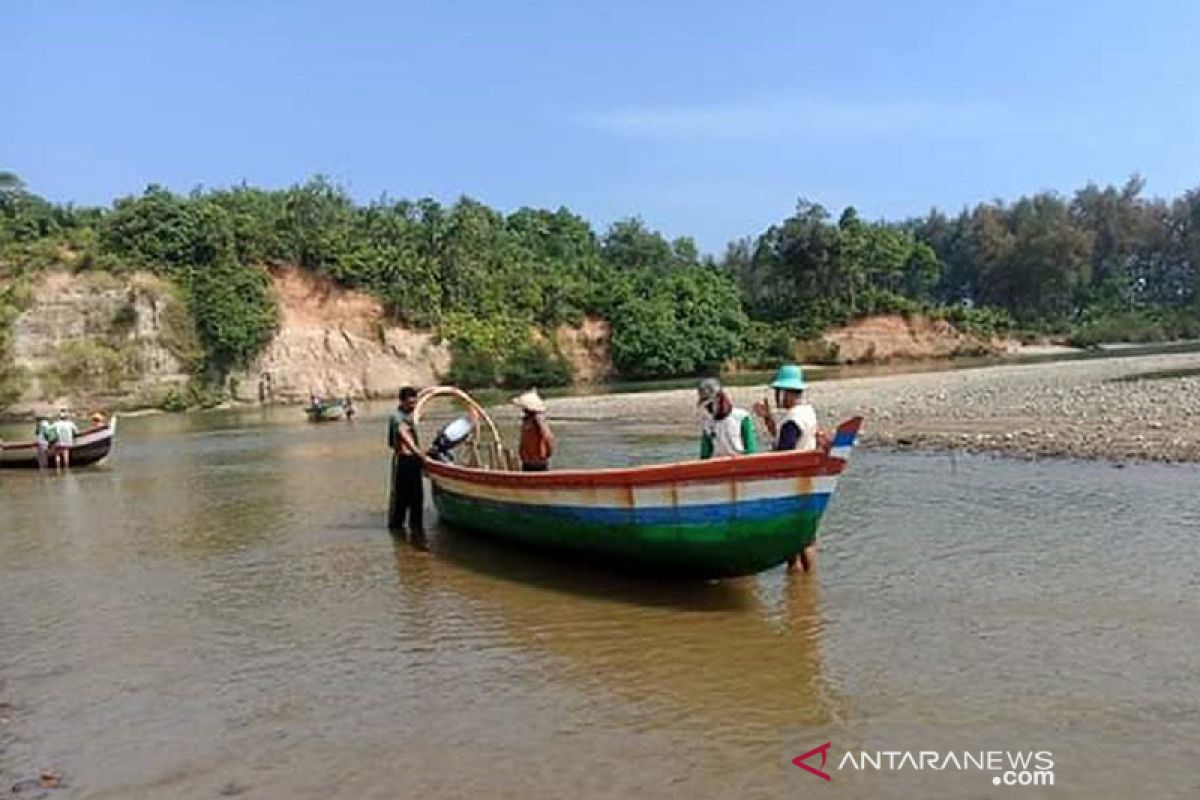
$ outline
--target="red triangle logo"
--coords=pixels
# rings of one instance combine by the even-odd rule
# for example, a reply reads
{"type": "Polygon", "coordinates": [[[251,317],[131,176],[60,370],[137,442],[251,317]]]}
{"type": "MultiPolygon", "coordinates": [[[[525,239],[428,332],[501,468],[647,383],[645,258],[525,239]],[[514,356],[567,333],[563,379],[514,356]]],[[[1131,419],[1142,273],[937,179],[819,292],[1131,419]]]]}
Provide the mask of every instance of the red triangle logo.
{"type": "Polygon", "coordinates": [[[826,781],[831,781],[831,776],[822,770],[803,762],[819,753],[820,755],[820,767],[824,767],[826,763],[828,751],[832,743],[828,741],[823,744],[813,749],[794,758],[791,763],[826,781]]]}

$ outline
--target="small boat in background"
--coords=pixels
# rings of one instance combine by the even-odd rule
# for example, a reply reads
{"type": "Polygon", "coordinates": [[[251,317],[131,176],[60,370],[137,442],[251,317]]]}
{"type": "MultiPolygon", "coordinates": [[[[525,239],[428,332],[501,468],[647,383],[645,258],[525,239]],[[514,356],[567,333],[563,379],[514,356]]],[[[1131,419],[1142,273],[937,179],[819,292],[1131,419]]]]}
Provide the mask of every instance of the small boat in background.
{"type": "MultiPolygon", "coordinates": [[[[424,464],[440,519],[452,525],[512,543],[573,554],[591,560],[602,560],[629,570],[680,577],[719,578],[753,574],[784,563],[814,541],[820,521],[849,458],[863,419],[859,416],[842,423],[821,449],[805,452],[789,451],[625,468],[577,469],[536,472],[514,471],[515,459],[507,453],[485,411],[472,401],[471,406],[493,432],[491,467],[458,464],[427,457],[424,464]]],[[[417,411],[433,395],[464,397],[458,390],[442,388],[423,392],[417,411]]]]}
{"type": "MultiPolygon", "coordinates": [[[[115,441],[117,418],[114,416],[105,423],[94,425],[82,431],[76,438],[74,443],[70,448],[70,468],[76,468],[101,463],[110,455],[115,441]]],[[[35,469],[39,468],[37,444],[34,440],[16,443],[8,443],[0,446],[0,468],[30,468],[35,469]]]]}
{"type": "Polygon", "coordinates": [[[345,403],[341,401],[328,401],[305,407],[305,414],[310,422],[324,422],[339,421],[347,418],[347,409],[345,403]]]}

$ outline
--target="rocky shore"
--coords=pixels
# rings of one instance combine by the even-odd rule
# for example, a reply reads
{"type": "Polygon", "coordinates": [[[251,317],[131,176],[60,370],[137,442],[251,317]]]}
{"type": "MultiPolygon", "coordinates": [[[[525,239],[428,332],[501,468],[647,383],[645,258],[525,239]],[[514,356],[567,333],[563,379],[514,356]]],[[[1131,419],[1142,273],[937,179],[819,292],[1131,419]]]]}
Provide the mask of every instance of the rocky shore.
{"type": "MultiPolygon", "coordinates": [[[[810,392],[823,426],[829,429],[839,420],[859,413],[866,418],[862,442],[867,446],[1002,452],[1024,456],[1060,456],[1115,460],[1200,461],[1200,353],[1121,357],[857,378],[813,383],[810,392]]],[[[661,425],[664,421],[682,434],[695,429],[689,413],[694,393],[674,391],[551,400],[550,414],[560,420],[621,418],[661,425]]],[[[737,403],[747,406],[765,393],[763,387],[733,388],[737,403]]]]}

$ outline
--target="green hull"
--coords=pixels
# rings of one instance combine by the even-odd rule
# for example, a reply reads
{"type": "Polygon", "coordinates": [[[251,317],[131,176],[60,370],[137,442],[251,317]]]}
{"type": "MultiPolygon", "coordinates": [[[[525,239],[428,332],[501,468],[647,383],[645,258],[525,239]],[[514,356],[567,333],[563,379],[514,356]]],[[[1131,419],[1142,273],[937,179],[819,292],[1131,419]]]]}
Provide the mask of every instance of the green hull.
{"type": "Polygon", "coordinates": [[[823,509],[800,511],[764,519],[740,519],[733,517],[693,524],[663,522],[648,524],[597,522],[564,516],[542,508],[479,500],[443,490],[434,484],[434,503],[442,520],[458,527],[530,548],[555,551],[591,560],[601,560],[626,570],[652,573],[665,577],[718,578],[754,574],[781,564],[814,541],[823,509]]]}

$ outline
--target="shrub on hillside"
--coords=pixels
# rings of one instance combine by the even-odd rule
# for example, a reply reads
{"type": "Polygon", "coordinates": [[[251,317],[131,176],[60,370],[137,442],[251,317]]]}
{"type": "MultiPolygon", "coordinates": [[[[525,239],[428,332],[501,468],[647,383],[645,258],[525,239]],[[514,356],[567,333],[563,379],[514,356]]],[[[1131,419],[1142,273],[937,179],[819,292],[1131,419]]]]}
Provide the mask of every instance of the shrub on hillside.
{"type": "Polygon", "coordinates": [[[1113,311],[1088,316],[1071,332],[1069,340],[1072,345],[1079,347],[1093,347],[1106,343],[1152,343],[1200,336],[1200,314],[1186,310],[1157,312],[1135,310],[1137,311],[1113,311]]]}
{"type": "Polygon", "coordinates": [[[26,370],[13,363],[13,339],[12,326],[29,297],[28,284],[25,280],[17,280],[0,287],[0,412],[19,399],[28,385],[28,375],[26,370]]]}
{"type": "Polygon", "coordinates": [[[571,368],[564,358],[546,343],[538,341],[529,343],[506,358],[501,367],[500,381],[503,386],[510,388],[549,387],[565,386],[571,382],[572,376],[571,368]]]}
{"type": "Polygon", "coordinates": [[[482,319],[462,314],[449,314],[441,331],[441,336],[450,343],[452,358],[447,380],[463,387],[473,388],[502,385],[507,387],[558,386],[569,384],[572,377],[570,366],[550,344],[533,338],[534,328],[530,322],[516,317],[503,316],[489,319],[482,319]]]}
{"type": "Polygon", "coordinates": [[[85,339],[65,342],[58,348],[53,362],[40,375],[44,398],[50,400],[68,392],[81,392],[85,394],[113,392],[119,390],[122,382],[131,375],[132,361],[128,352],[107,342],[100,340],[85,339]]]}
{"type": "Polygon", "coordinates": [[[490,352],[455,343],[451,347],[451,365],[444,379],[450,383],[465,388],[477,388],[496,386],[499,378],[499,367],[496,356],[490,352]]]}
{"type": "Polygon", "coordinates": [[[725,273],[701,267],[684,270],[662,277],[647,275],[635,296],[614,308],[612,319],[612,352],[614,367],[622,375],[631,379],[692,375],[717,368],[740,353],[743,334],[748,322],[732,280],[725,273]]]}
{"type": "Polygon", "coordinates": [[[738,356],[738,360],[742,366],[749,368],[770,368],[795,358],[795,339],[786,325],[751,321],[747,325],[741,341],[741,349],[738,356]]]}
{"type": "Polygon", "coordinates": [[[1014,329],[1015,322],[1009,313],[1002,309],[991,307],[973,307],[957,305],[935,308],[929,313],[933,318],[946,320],[964,332],[987,337],[1004,336],[1014,329]]]}

